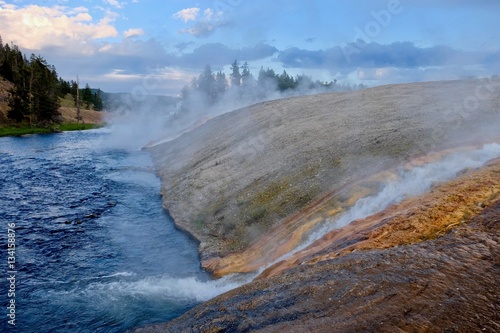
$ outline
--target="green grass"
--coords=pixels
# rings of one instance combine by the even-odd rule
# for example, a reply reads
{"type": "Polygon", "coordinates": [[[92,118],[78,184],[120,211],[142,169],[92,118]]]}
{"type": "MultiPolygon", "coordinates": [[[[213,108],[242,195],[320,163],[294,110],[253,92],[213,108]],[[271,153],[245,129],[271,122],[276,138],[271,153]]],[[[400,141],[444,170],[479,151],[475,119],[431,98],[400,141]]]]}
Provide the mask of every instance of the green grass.
{"type": "Polygon", "coordinates": [[[66,131],[85,130],[98,128],[103,126],[93,124],[69,123],[67,124],[63,124],[59,125],[59,130],[62,131],[66,131]]]}
{"type": "Polygon", "coordinates": [[[62,108],[63,107],[76,107],[74,100],[71,94],[68,93],[64,98],[59,97],[59,102],[62,108]]]}
{"type": "Polygon", "coordinates": [[[55,125],[48,127],[44,127],[16,126],[0,127],[0,137],[7,136],[18,136],[30,134],[48,134],[57,132],[61,131],[65,131],[86,130],[101,127],[93,124],[86,124],[68,123],[66,124],[55,125]]]}

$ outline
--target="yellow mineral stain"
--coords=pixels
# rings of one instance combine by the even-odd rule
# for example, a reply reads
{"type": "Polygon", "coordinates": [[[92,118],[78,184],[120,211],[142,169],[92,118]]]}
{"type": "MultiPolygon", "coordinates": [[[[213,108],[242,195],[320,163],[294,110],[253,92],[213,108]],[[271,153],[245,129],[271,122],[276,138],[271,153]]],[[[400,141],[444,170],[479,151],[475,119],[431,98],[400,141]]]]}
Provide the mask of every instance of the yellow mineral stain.
{"type": "Polygon", "coordinates": [[[434,239],[443,235],[450,230],[469,221],[490,205],[500,200],[500,159],[495,159],[479,170],[470,170],[456,179],[439,185],[432,191],[403,201],[367,218],[355,221],[346,227],[332,231],[303,250],[295,254],[291,257],[265,270],[260,277],[267,277],[276,275],[294,266],[301,264],[313,264],[349,253],[353,251],[389,248],[434,239]]]}
{"type": "MultiPolygon", "coordinates": [[[[459,183],[437,184],[430,192],[416,198],[407,199],[403,203],[390,207],[384,211],[332,232],[287,260],[286,264],[280,263],[277,272],[283,271],[288,266],[302,263],[304,258],[325,249],[331,244],[342,240],[358,238],[365,239],[347,247],[340,249],[314,261],[322,260],[349,252],[355,249],[384,248],[421,241],[438,237],[454,226],[474,216],[488,205],[488,199],[500,191],[499,183],[500,171],[493,171],[498,161],[478,171],[470,171],[460,178],[459,183]],[[426,196],[433,199],[425,199],[426,196]]],[[[398,179],[397,170],[386,170],[351,184],[339,190],[326,193],[297,213],[281,221],[264,236],[251,243],[245,250],[220,258],[213,258],[201,262],[202,266],[213,273],[216,278],[229,274],[252,272],[275,261],[292,250],[304,240],[315,227],[335,218],[339,214],[352,206],[360,199],[376,193],[384,182],[398,179]]],[[[469,145],[446,150],[415,158],[407,162],[403,167],[407,169],[436,161],[452,153],[476,149],[483,145],[469,145]]],[[[275,275],[271,267],[262,274],[275,275]]]]}

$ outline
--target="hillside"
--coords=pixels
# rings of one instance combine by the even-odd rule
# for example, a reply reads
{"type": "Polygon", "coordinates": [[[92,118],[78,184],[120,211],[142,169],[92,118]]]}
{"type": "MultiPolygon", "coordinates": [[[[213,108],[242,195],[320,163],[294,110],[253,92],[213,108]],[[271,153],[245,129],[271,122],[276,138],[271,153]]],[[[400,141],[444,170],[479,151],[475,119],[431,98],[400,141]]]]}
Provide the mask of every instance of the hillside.
{"type": "Polygon", "coordinates": [[[199,240],[202,265],[217,275],[254,270],[267,262],[271,262],[296,245],[315,224],[344,210],[358,198],[374,191],[377,187],[376,181],[360,185],[355,182],[415,157],[446,148],[484,141],[499,134],[496,125],[500,123],[500,91],[498,81],[451,81],[387,86],[349,93],[326,94],[266,102],[214,118],[192,131],[172,141],[158,145],[150,149],[163,184],[162,189],[163,201],[178,226],[187,231],[199,240]],[[478,91],[484,96],[475,109],[467,110],[462,105],[478,91]]]}
{"type": "Polygon", "coordinates": [[[5,124],[8,120],[6,116],[9,109],[8,105],[8,101],[9,95],[8,91],[12,88],[12,84],[0,76],[0,124],[5,124]]]}
{"type": "MultiPolygon", "coordinates": [[[[0,126],[6,126],[13,123],[7,118],[7,113],[9,109],[8,103],[9,91],[14,85],[0,76],[0,126]]],[[[77,110],[72,101],[68,101],[68,99],[61,99],[61,106],[59,110],[62,118],[62,122],[68,124],[77,122],[77,110]]],[[[105,120],[104,117],[105,113],[92,110],[81,109],[82,121],[87,124],[103,124],[105,120]]]]}
{"type": "MultiPolygon", "coordinates": [[[[485,156],[487,150],[498,150],[498,144],[483,146],[487,142],[500,142],[500,82],[496,79],[421,83],[386,86],[350,93],[316,95],[262,103],[214,118],[171,141],[149,148],[162,181],[163,202],[178,226],[198,238],[202,265],[216,276],[267,268],[252,282],[200,305],[172,322],[138,329],[133,332],[278,332],[359,332],[446,332],[497,331],[500,311],[497,300],[500,296],[500,252],[498,232],[500,211],[500,160],[493,161],[483,168],[462,171],[457,179],[439,183],[431,178],[449,168],[442,166],[430,173],[430,187],[423,193],[387,207],[328,232],[298,252],[282,257],[299,245],[317,228],[349,211],[359,199],[378,193],[390,181],[397,180],[403,170],[411,171],[458,154],[485,156]]],[[[462,158],[454,166],[469,168],[462,158]]],[[[409,187],[428,180],[423,178],[409,187]]]]}

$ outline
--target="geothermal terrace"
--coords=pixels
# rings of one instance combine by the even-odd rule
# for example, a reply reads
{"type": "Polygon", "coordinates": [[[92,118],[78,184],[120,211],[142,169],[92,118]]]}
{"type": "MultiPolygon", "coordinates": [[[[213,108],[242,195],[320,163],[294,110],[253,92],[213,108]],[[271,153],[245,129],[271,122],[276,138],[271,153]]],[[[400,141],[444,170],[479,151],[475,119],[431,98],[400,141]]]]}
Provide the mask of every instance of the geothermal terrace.
{"type": "Polygon", "coordinates": [[[201,264],[216,277],[237,273],[252,273],[256,277],[252,282],[201,305],[168,324],[137,329],[136,332],[295,331],[386,331],[397,328],[401,331],[494,331],[499,329],[500,263],[498,228],[500,200],[500,83],[497,78],[481,80],[434,82],[384,86],[355,92],[317,95],[265,102],[216,117],[173,140],[149,148],[162,181],[163,202],[177,226],[198,239],[201,264]],[[411,189],[399,196],[390,196],[393,184],[403,183],[408,175],[416,179],[404,186],[411,189]],[[361,214],[353,211],[378,195],[382,204],[361,214]],[[382,192],[389,196],[380,198],[382,192]]]}

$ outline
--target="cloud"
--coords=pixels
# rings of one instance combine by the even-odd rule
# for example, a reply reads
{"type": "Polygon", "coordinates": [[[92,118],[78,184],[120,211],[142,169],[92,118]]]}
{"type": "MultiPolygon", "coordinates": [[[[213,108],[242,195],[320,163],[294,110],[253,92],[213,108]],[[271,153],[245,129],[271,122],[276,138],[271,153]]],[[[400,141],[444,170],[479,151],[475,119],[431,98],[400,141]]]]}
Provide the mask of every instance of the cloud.
{"type": "Polygon", "coordinates": [[[40,50],[47,47],[53,47],[58,46],[85,52],[92,52],[91,45],[88,44],[89,41],[110,37],[116,37],[118,32],[112,24],[113,18],[108,16],[105,17],[96,23],[85,7],[69,8],[59,6],[53,7],[43,7],[35,5],[30,5],[26,7],[17,9],[10,6],[4,6],[0,7],[0,20],[2,23],[2,34],[5,40],[12,41],[21,47],[32,50],[40,50]]]}
{"type": "Polygon", "coordinates": [[[182,55],[173,60],[180,65],[183,65],[198,68],[202,68],[208,64],[218,68],[220,68],[231,63],[236,59],[240,61],[250,61],[264,59],[272,56],[279,50],[272,46],[261,42],[249,47],[237,48],[231,48],[221,43],[211,43],[205,44],[193,50],[193,52],[182,55]]]}
{"type": "MultiPolygon", "coordinates": [[[[198,38],[203,37],[207,37],[215,32],[217,28],[218,28],[230,25],[229,21],[224,21],[222,12],[215,12],[212,8],[208,8],[203,11],[203,15],[195,24],[190,27],[182,29],[179,32],[183,34],[188,34],[198,38]]],[[[191,8],[179,12],[173,15],[174,17],[183,19],[186,22],[190,20],[196,21],[200,10],[199,8],[191,8]],[[189,11],[184,13],[183,11],[189,11]]]]}
{"type": "Polygon", "coordinates": [[[228,25],[228,23],[222,22],[217,22],[201,21],[192,26],[192,27],[180,30],[181,33],[191,35],[195,37],[207,37],[213,33],[214,33],[217,28],[222,27],[226,25],[228,25]]]}
{"type": "Polygon", "coordinates": [[[117,0],[104,0],[104,2],[118,9],[124,8],[123,7],[123,5],[117,0]]]}
{"type": "Polygon", "coordinates": [[[185,22],[192,21],[196,20],[197,17],[199,12],[200,12],[200,8],[194,7],[193,8],[189,8],[179,11],[173,15],[174,18],[183,20],[185,22]]]}
{"type": "Polygon", "coordinates": [[[174,45],[175,48],[182,52],[183,51],[192,45],[196,44],[193,42],[182,42],[180,43],[176,43],[178,44],[174,45]]]}
{"type": "Polygon", "coordinates": [[[166,81],[159,86],[169,90],[162,90],[155,87],[154,93],[166,93],[174,95],[179,93],[182,86],[188,84],[191,78],[197,76],[206,65],[211,65],[214,70],[220,70],[231,63],[236,59],[240,61],[254,61],[271,57],[279,51],[275,47],[262,43],[240,48],[232,48],[220,43],[204,44],[187,53],[180,53],[176,50],[168,53],[159,42],[153,39],[145,40],[130,38],[125,38],[118,43],[102,42],[95,54],[91,55],[82,54],[69,56],[63,48],[57,47],[45,49],[43,54],[49,62],[57,65],[58,73],[66,79],[72,79],[79,73],[82,80],[94,87],[99,87],[108,92],[128,91],[142,80],[160,79],[166,81]]]}
{"type": "Polygon", "coordinates": [[[126,38],[130,38],[140,36],[145,34],[144,30],[142,29],[138,29],[138,28],[136,29],[129,29],[124,32],[123,35],[126,38]]]}
{"type": "MultiPolygon", "coordinates": [[[[184,85],[191,80],[191,78],[199,74],[197,71],[191,71],[174,67],[165,66],[167,67],[161,67],[149,68],[145,73],[132,73],[119,69],[114,69],[104,74],[97,76],[98,81],[104,84],[110,84],[116,87],[129,87],[128,92],[138,89],[149,94],[163,94],[167,93],[171,95],[177,95],[180,91],[180,87],[184,85]]],[[[122,91],[127,91],[127,89],[123,89],[122,91]]]]}
{"type": "Polygon", "coordinates": [[[325,68],[336,71],[348,72],[361,68],[414,68],[435,66],[453,66],[482,65],[486,66],[500,62],[499,51],[467,52],[458,50],[445,46],[436,46],[424,48],[418,47],[410,42],[396,42],[384,45],[376,43],[365,43],[357,42],[322,50],[306,50],[293,47],[279,52],[278,60],[286,67],[299,68],[325,68]]]}

